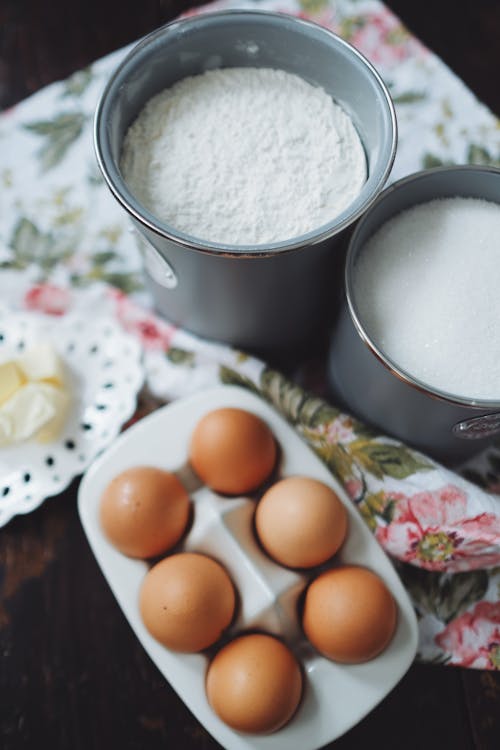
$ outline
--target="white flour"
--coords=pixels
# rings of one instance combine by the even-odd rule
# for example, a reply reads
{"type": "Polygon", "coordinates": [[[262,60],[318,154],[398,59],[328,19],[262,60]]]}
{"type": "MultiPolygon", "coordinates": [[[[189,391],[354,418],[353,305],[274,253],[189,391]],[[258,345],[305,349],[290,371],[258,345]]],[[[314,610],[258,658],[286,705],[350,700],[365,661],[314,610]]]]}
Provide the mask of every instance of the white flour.
{"type": "Polygon", "coordinates": [[[350,204],[359,193],[366,179],[366,162],[362,144],[350,118],[324,90],[284,71],[261,68],[230,68],[209,71],[201,75],[184,79],[152,98],[129,129],[124,142],[121,167],[130,189],[154,215],[177,229],[205,240],[235,245],[268,243],[290,239],[314,229],[331,220],[350,204]]]}

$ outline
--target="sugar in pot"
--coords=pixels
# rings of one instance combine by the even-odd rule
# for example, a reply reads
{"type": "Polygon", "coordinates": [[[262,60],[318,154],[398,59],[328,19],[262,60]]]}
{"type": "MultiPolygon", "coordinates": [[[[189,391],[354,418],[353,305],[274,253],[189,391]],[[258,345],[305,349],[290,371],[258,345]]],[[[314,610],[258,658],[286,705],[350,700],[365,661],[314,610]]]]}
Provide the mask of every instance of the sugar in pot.
{"type": "Polygon", "coordinates": [[[345,302],[332,338],[329,362],[330,381],[338,397],[356,414],[379,429],[448,462],[456,462],[480,451],[500,430],[500,396],[498,320],[500,316],[496,286],[498,266],[496,246],[500,222],[500,170],[491,167],[460,166],[421,171],[387,187],[358,224],[349,244],[345,272],[345,302]]]}

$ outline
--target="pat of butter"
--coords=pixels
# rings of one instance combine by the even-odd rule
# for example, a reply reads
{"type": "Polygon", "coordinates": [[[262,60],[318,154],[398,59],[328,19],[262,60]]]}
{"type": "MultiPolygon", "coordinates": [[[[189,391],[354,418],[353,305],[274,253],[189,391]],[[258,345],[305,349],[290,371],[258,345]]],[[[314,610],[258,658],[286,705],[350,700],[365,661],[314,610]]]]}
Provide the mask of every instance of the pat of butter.
{"type": "Polygon", "coordinates": [[[13,361],[8,361],[0,365],[0,405],[7,401],[25,382],[25,378],[22,372],[13,361]]]}
{"type": "Polygon", "coordinates": [[[7,416],[0,413],[0,447],[4,447],[12,443],[12,420],[7,416]]]}
{"type": "Polygon", "coordinates": [[[62,362],[54,348],[48,343],[41,343],[32,347],[19,357],[16,361],[28,381],[43,381],[59,387],[64,387],[64,372],[62,362]]]}
{"type": "Polygon", "coordinates": [[[65,381],[64,366],[57,353],[50,343],[43,342],[32,347],[15,359],[0,365],[0,447],[11,445],[33,437],[40,442],[51,442],[57,438],[64,425],[69,408],[70,400],[65,381]]]}
{"type": "Polygon", "coordinates": [[[16,443],[27,439],[31,437],[54,417],[56,413],[55,399],[52,392],[56,390],[53,386],[41,383],[28,383],[16,391],[14,395],[0,407],[0,416],[5,424],[9,424],[7,440],[4,444],[16,443]]]}
{"type": "Polygon", "coordinates": [[[37,441],[43,443],[48,443],[53,441],[58,437],[64,426],[69,409],[70,399],[67,392],[48,384],[40,384],[44,389],[45,396],[50,400],[55,410],[55,414],[34,436],[37,441]]]}

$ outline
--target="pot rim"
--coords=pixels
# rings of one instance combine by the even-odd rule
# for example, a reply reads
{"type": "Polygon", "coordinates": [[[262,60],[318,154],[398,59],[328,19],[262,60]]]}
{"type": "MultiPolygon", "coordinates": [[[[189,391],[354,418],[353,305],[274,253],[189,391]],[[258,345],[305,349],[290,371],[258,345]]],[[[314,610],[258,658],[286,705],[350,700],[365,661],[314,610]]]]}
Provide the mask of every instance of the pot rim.
{"type": "MultiPolygon", "coordinates": [[[[174,242],[188,249],[225,257],[264,257],[289,252],[320,243],[340,233],[354,222],[373,204],[388,178],[396,155],[397,137],[397,123],[394,105],[386,85],[374,66],[356,48],[328,29],[316,23],[283,13],[266,11],[233,9],[207,13],[174,20],[151,32],[140,40],[127,54],[111,75],[99,99],[94,118],[94,147],[98,165],[108,187],[116,199],[132,218],[144,228],[164,239],[174,242]],[[106,104],[121,73],[141,51],[165,35],[178,29],[185,33],[189,26],[195,24],[212,24],[221,19],[238,16],[243,19],[250,18],[266,20],[299,28],[311,29],[323,36],[331,43],[338,45],[363,65],[385,102],[389,125],[385,147],[387,154],[386,164],[372,190],[353,212],[349,206],[335,218],[317,229],[289,240],[259,245],[231,245],[201,240],[162,222],[138,202],[130,191],[111,157],[107,143],[107,129],[103,121],[106,104]]],[[[369,179],[370,174],[361,191],[361,195],[369,179]]]]}
{"type": "MultiPolygon", "coordinates": [[[[368,221],[370,221],[372,211],[385,201],[390,200],[394,193],[420,180],[433,180],[435,174],[478,172],[492,173],[500,177],[500,168],[484,165],[465,164],[461,165],[443,166],[420,170],[396,181],[383,190],[372,204],[371,210],[366,212],[357,225],[349,241],[345,262],[344,281],[345,294],[350,315],[356,330],[363,342],[383,365],[394,375],[406,384],[432,398],[452,404],[480,409],[500,409],[500,400],[472,398],[466,397],[431,386],[413,375],[401,367],[376,344],[366,330],[362,322],[354,300],[353,281],[355,260],[362,247],[359,241],[359,237],[368,221]]],[[[427,201],[419,201],[420,204],[442,196],[429,194],[427,201]]],[[[459,188],[455,196],[461,197],[462,193],[459,188]]]]}

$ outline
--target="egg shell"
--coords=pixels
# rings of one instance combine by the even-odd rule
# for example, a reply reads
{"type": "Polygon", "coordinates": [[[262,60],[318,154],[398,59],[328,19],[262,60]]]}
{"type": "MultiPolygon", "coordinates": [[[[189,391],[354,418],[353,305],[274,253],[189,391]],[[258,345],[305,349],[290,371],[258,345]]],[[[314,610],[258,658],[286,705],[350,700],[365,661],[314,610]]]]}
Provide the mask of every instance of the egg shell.
{"type": "Polygon", "coordinates": [[[313,580],[306,592],[303,615],[303,628],[308,639],[324,656],[340,663],[358,663],[370,660],[383,651],[390,641],[395,631],[397,619],[397,608],[393,597],[381,578],[366,568],[355,566],[343,566],[326,571],[313,580]]]}
{"type": "Polygon", "coordinates": [[[166,558],[149,570],[145,577],[140,591],[139,606],[142,619],[146,627],[153,637],[169,649],[182,652],[195,652],[203,650],[217,641],[233,619],[236,601],[234,586],[227,572],[218,562],[204,555],[196,553],[179,553],[166,558]]]}
{"type": "Polygon", "coordinates": [[[188,524],[190,511],[190,501],[187,492],[175,475],[161,469],[149,466],[137,466],[126,470],[117,475],[105,488],[100,502],[100,524],[109,541],[123,554],[136,558],[147,558],[157,556],[172,548],[181,538],[188,524]]]}
{"type": "Polygon", "coordinates": [[[302,672],[296,659],[288,647],[276,638],[265,634],[241,635],[222,648],[214,658],[209,667],[206,680],[206,691],[209,702],[213,709],[224,722],[238,731],[249,733],[270,733],[276,731],[289,721],[296,711],[302,696],[302,672]]]}
{"type": "Polygon", "coordinates": [[[257,535],[266,552],[280,564],[294,568],[308,568],[322,564],[337,552],[344,540],[347,530],[347,513],[345,507],[331,488],[322,482],[308,477],[292,476],[277,482],[268,489],[257,506],[255,521],[257,535]]]}
{"type": "Polygon", "coordinates": [[[246,410],[226,407],[209,412],[197,423],[191,438],[189,450],[190,463],[202,481],[215,491],[230,495],[245,494],[258,488],[270,475],[275,465],[277,454],[276,442],[267,424],[260,418],[246,410]]]}

